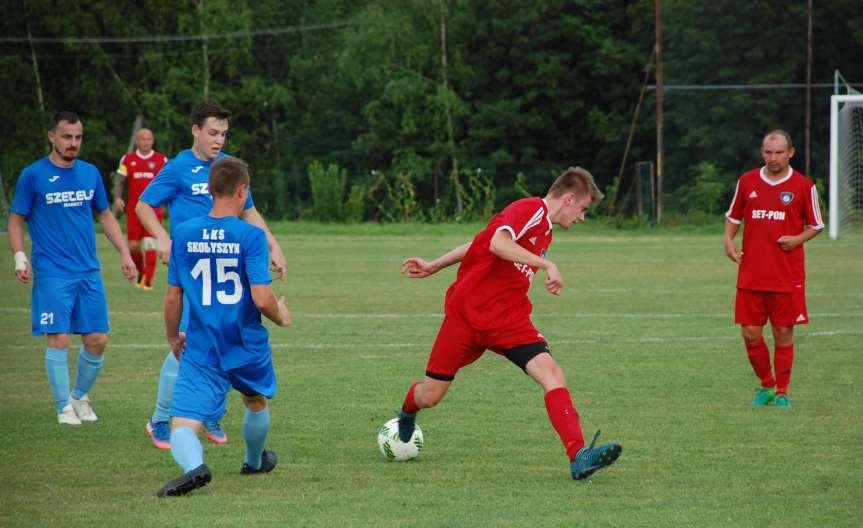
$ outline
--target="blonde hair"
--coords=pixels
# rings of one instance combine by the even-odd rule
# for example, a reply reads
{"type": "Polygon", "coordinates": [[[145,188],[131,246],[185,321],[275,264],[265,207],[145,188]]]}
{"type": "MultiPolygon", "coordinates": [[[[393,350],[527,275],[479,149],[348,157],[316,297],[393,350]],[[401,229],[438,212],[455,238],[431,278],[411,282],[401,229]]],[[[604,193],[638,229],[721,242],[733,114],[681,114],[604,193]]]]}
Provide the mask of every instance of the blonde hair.
{"type": "Polygon", "coordinates": [[[604,198],[604,194],[600,190],[590,172],[583,168],[579,167],[570,167],[560,175],[556,179],[550,187],[547,193],[555,197],[559,197],[568,192],[573,192],[577,195],[584,195],[589,194],[591,198],[591,204],[597,204],[604,198]]]}
{"type": "Polygon", "coordinates": [[[762,142],[771,136],[779,136],[783,137],[786,141],[789,149],[793,148],[793,143],[790,134],[786,131],[782,129],[774,129],[767,133],[763,138],[762,142]]]}

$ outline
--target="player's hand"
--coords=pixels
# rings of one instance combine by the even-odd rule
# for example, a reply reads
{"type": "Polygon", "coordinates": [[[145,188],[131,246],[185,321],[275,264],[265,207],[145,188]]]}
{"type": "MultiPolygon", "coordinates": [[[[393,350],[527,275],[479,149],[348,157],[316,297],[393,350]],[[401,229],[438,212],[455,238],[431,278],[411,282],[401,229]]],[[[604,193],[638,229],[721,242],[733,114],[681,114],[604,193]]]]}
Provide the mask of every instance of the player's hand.
{"type": "Polygon", "coordinates": [[[548,292],[554,295],[559,295],[563,287],[563,279],[555,263],[549,262],[549,265],[546,269],[546,281],[545,285],[548,292]]]}
{"type": "Polygon", "coordinates": [[[785,235],[776,240],[780,246],[782,250],[787,251],[791,251],[802,243],[797,236],[785,235]]]}
{"type": "Polygon", "coordinates": [[[137,278],[137,268],[130,256],[127,255],[121,258],[121,271],[124,277],[131,282],[137,278]]]}
{"type": "Polygon", "coordinates": [[[22,269],[20,266],[16,266],[15,273],[17,278],[20,282],[25,284],[29,283],[32,277],[32,268],[29,261],[26,261],[22,269]]]}
{"type": "Polygon", "coordinates": [[[278,280],[285,280],[287,277],[287,270],[286,272],[287,264],[286,259],[281,249],[276,245],[274,249],[270,252],[271,262],[270,271],[277,273],[275,277],[278,280]]]}
{"type": "Polygon", "coordinates": [[[159,257],[163,264],[168,265],[170,257],[172,242],[169,237],[157,238],[157,252],[159,257]]]}
{"type": "Polygon", "coordinates": [[[114,206],[115,210],[122,213],[125,209],[125,203],[123,199],[121,198],[116,198],[114,201],[114,206]]]}
{"type": "Polygon", "coordinates": [[[736,244],[732,241],[725,241],[725,252],[728,258],[739,265],[741,263],[743,252],[739,250],[736,244]]]}
{"type": "Polygon", "coordinates": [[[181,333],[175,338],[167,338],[172,352],[176,359],[179,360],[181,355],[184,351],[185,347],[185,333],[181,333]]]}
{"type": "Polygon", "coordinates": [[[279,320],[277,324],[282,327],[286,327],[290,325],[292,321],[290,313],[286,306],[284,295],[278,299],[277,303],[279,311],[279,320]]]}
{"type": "Polygon", "coordinates": [[[401,273],[406,275],[411,278],[422,278],[427,277],[439,271],[428,262],[421,258],[417,257],[411,257],[404,261],[401,269],[401,273]]]}

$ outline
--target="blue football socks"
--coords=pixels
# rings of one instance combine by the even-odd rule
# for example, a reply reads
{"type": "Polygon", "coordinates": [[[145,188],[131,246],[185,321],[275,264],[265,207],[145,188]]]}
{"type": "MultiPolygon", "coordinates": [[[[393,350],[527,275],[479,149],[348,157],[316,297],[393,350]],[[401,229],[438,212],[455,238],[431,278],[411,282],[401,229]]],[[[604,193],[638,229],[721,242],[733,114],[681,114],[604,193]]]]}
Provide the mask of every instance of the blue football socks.
{"type": "Polygon", "coordinates": [[[102,368],[104,359],[103,355],[90,355],[83,344],[79,351],[77,362],[77,371],[75,388],[71,396],[75,399],[80,399],[90,391],[102,368]]]}
{"type": "Polygon", "coordinates": [[[262,454],[264,450],[269,428],[270,420],[269,410],[268,407],[257,413],[246,408],[243,427],[243,434],[246,445],[245,463],[250,467],[256,469],[260,469],[262,460],[262,454]]]}
{"type": "Polygon", "coordinates": [[[69,380],[68,357],[68,349],[60,349],[48,347],[46,351],[45,360],[45,367],[48,380],[55,402],[58,415],[65,406],[69,404],[69,380]]]}
{"type": "Polygon", "coordinates": [[[194,430],[190,427],[180,427],[172,430],[170,438],[171,453],[176,462],[182,469],[185,474],[203,464],[203,448],[194,430]]]}
{"type": "Polygon", "coordinates": [[[174,389],[179,367],[179,362],[171,351],[169,351],[163,363],[160,373],[156,405],[151,420],[153,423],[169,421],[170,411],[174,389]]]}

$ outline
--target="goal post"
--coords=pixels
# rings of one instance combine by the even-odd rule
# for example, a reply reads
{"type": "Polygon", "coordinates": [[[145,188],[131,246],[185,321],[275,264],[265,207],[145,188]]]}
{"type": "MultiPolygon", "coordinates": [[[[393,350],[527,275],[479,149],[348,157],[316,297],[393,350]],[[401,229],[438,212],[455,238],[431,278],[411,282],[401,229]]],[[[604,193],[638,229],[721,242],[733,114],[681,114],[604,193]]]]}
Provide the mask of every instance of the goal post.
{"type": "Polygon", "coordinates": [[[838,237],[840,225],[848,226],[851,222],[860,220],[863,195],[863,93],[853,95],[831,95],[830,116],[830,152],[829,175],[829,237],[834,240],[838,237]]]}

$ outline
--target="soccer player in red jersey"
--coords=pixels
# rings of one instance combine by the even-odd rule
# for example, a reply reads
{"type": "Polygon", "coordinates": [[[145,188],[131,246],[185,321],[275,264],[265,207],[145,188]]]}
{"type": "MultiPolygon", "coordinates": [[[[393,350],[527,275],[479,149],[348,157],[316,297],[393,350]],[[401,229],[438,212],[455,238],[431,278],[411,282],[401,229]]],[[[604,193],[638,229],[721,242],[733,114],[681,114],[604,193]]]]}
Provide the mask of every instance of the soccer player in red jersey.
{"type": "MultiPolygon", "coordinates": [[[[155,238],[142,225],[135,211],[138,200],[143,191],[168,160],[163,154],[153,150],[154,136],[150,129],[142,128],[137,131],[135,138],[136,149],[128,153],[122,158],[115,175],[114,188],[114,206],[117,211],[126,212],[127,228],[127,236],[132,257],[138,271],[138,287],[147,290],[152,290],[152,280],[156,265],[156,251],[155,238]],[[126,182],[128,190],[127,201],[123,200],[123,182],[126,182]],[[141,250],[143,240],[145,255],[141,250]]],[[[163,210],[159,208],[156,212],[158,220],[162,221],[163,210]]]]}
{"type": "Polygon", "coordinates": [[[552,240],[552,224],[567,228],[583,221],[588,208],[603,198],[590,173],[582,168],[569,168],[553,182],[545,198],[525,198],[512,203],[491,219],[487,226],[469,243],[459,246],[430,263],[416,256],[404,261],[402,273],[414,278],[427,277],[448,266],[461,261],[456,279],[446,293],[445,316],[429,358],[424,379],[413,384],[408,391],[399,416],[399,433],[401,441],[409,441],[415,428],[415,415],[421,409],[433,407],[443,398],[459,370],[475,361],[488,349],[509,359],[542,387],[549,419],[562,440],[569,459],[572,478],[580,480],[613,463],[623,450],[619,444],[605,444],[594,448],[598,432],[590,446],[586,448],[578,414],[574,407],[560,367],[552,357],[547,342],[530,321],[532,306],[527,294],[538,268],[546,271],[545,289],[551,294],[559,295],[563,287],[563,280],[557,266],[544,256],[552,240]]]}
{"type": "Polygon", "coordinates": [[[783,409],[791,408],[788,393],[794,355],[793,334],[795,325],[808,323],[805,295],[804,243],[819,234],[824,226],[815,184],[788,164],[795,153],[790,135],[784,130],[773,130],[763,138],[762,155],[765,165],[742,175],[738,181],[733,200],[726,214],[724,245],[727,256],[739,265],[735,309],[735,322],[741,325],[743,339],[750,363],[761,383],[752,402],[757,408],[772,403],[783,409]],[[764,324],[770,319],[774,341],[774,367],[771,366],[770,352],[762,336],[764,324]],[[742,252],[734,240],[742,221],[744,225],[742,252]]]}

